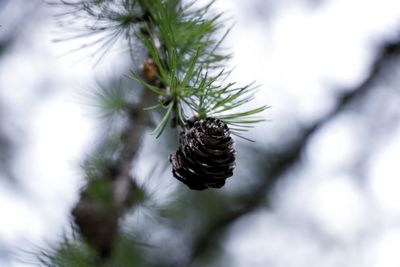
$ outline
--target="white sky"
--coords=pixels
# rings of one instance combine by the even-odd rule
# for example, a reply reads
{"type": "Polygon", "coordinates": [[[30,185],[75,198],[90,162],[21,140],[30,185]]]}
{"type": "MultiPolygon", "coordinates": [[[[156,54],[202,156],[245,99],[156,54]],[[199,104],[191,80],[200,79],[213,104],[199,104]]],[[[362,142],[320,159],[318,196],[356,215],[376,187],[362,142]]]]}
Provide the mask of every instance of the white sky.
{"type": "MultiPolygon", "coordinates": [[[[226,249],[234,267],[261,266],[307,266],[400,267],[400,198],[399,189],[400,125],[395,134],[389,136],[369,167],[366,190],[361,190],[349,174],[340,171],[357,153],[358,126],[348,119],[342,118],[331,124],[315,138],[306,152],[309,169],[293,182],[283,186],[275,212],[262,211],[239,222],[232,230],[226,249]],[[319,236],[335,242],[330,248],[319,236]]],[[[262,134],[252,133],[262,145],[274,140],[286,121],[297,119],[312,121],[325,113],[331,106],[332,87],[353,87],[363,78],[373,57],[370,51],[383,39],[392,39],[395,27],[400,25],[400,0],[332,0],[317,10],[306,9],[297,1],[281,1],[287,4],[270,20],[248,19],[246,1],[220,0],[216,4],[234,18],[236,25],[225,45],[233,50],[235,70],[233,79],[243,83],[255,80],[261,84],[263,89],[258,96],[259,103],[272,105],[265,115],[272,121],[259,127],[262,134]],[[271,137],[265,137],[265,132],[272,132],[271,137]]],[[[51,43],[52,33],[45,22],[29,47],[19,47],[18,54],[9,57],[0,71],[0,88],[15,88],[1,91],[0,96],[13,107],[10,115],[19,120],[29,112],[30,120],[20,120],[28,133],[23,152],[17,163],[18,174],[28,197],[22,198],[0,180],[0,209],[5,216],[0,219],[0,242],[18,249],[31,243],[42,244],[51,226],[51,233],[61,233],[64,227],[68,227],[68,212],[76,199],[81,182],[77,167],[84,151],[90,145],[95,127],[87,109],[76,93],[90,84],[89,80],[96,73],[105,73],[113,69],[104,65],[95,71],[89,62],[78,63],[70,57],[57,57],[69,45],[51,43]],[[31,88],[40,86],[39,81],[45,76],[56,90],[36,106],[31,103],[31,88]]],[[[27,266],[14,262],[7,266],[27,266]]]]}

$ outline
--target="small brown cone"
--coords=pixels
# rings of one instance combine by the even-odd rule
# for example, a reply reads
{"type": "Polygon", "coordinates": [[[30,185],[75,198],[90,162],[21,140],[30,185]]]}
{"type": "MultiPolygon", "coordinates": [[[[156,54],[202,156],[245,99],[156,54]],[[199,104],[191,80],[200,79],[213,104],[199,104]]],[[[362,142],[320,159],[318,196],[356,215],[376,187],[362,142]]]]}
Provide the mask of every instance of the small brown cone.
{"type": "Polygon", "coordinates": [[[170,156],[170,161],[172,164],[174,177],[187,185],[190,189],[197,190],[203,190],[209,188],[219,188],[223,186],[227,178],[233,175],[233,171],[235,167],[235,158],[236,154],[234,146],[234,141],[230,135],[230,131],[226,123],[218,119],[212,118],[208,118],[204,120],[198,120],[192,119],[188,121],[188,127],[181,132],[179,149],[170,156]]]}

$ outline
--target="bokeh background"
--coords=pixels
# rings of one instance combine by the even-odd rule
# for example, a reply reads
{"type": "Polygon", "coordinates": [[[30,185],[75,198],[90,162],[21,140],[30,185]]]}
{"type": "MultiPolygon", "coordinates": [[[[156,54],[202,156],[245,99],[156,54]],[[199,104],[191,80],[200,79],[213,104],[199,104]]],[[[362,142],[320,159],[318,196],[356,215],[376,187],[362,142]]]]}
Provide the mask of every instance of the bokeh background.
{"type": "MultiPolygon", "coordinates": [[[[231,78],[242,85],[254,80],[261,85],[254,104],[267,104],[272,107],[262,115],[268,120],[247,133],[256,143],[237,140],[238,162],[236,173],[222,190],[207,192],[191,192],[171,176],[167,158],[173,149],[168,135],[157,140],[149,132],[145,137],[136,170],[138,180],[152,195],[150,203],[131,212],[124,220],[127,231],[143,233],[146,253],[160,262],[190,262],[191,266],[330,267],[399,267],[400,260],[400,2],[396,0],[247,0],[217,0],[215,8],[234,20],[235,25],[224,45],[234,54],[231,64],[236,67],[231,78]],[[225,215],[226,205],[233,208],[225,215]]],[[[85,154],[96,141],[101,126],[86,93],[98,84],[112,81],[132,64],[126,50],[116,45],[100,62],[93,47],[80,48],[84,40],[53,41],[69,35],[54,16],[54,8],[40,1],[0,0],[0,265],[13,267],[34,266],[31,253],[39,247],[52,247],[69,231],[71,222],[70,210],[78,200],[80,189],[84,183],[80,166],[85,154]]]]}

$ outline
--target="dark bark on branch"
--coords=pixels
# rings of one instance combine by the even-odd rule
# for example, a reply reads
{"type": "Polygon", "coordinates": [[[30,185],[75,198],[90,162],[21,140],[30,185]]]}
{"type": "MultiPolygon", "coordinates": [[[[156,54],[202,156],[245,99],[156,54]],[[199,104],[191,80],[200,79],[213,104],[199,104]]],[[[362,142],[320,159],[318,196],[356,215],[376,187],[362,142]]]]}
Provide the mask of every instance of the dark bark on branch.
{"type": "MultiPolygon", "coordinates": [[[[156,95],[145,87],[137,105],[133,110],[128,110],[130,120],[125,132],[121,135],[125,137],[124,141],[124,148],[118,161],[111,166],[106,176],[110,176],[113,200],[112,203],[104,204],[97,200],[86,199],[84,192],[82,192],[80,200],[72,211],[73,215],[81,233],[92,247],[98,251],[100,258],[99,266],[107,266],[112,252],[113,252],[116,240],[118,236],[118,223],[119,219],[125,210],[134,204],[135,192],[138,187],[131,176],[130,173],[133,168],[134,160],[140,147],[143,135],[146,129],[148,113],[144,109],[150,106],[156,99],[156,95]]],[[[140,2],[143,13],[143,18],[148,25],[149,29],[152,29],[145,3],[146,2],[140,2]]],[[[147,81],[152,84],[155,81],[147,81]]]]}
{"type": "Polygon", "coordinates": [[[91,246],[97,249],[104,262],[109,257],[112,251],[118,235],[118,221],[120,217],[132,202],[131,200],[134,196],[136,186],[130,174],[133,167],[134,158],[139,150],[142,138],[146,128],[146,124],[148,113],[142,110],[146,107],[154,100],[154,94],[149,90],[145,89],[142,94],[137,110],[130,113],[130,122],[124,133],[125,138],[125,145],[120,158],[111,169],[112,169],[108,174],[112,189],[113,203],[104,204],[101,200],[91,199],[85,196],[85,190],[81,194],[81,198],[72,211],[75,221],[81,233],[91,246]]]}
{"type": "Polygon", "coordinates": [[[202,232],[202,234],[194,241],[191,252],[188,258],[187,262],[183,263],[182,266],[188,266],[196,259],[202,256],[210,246],[219,240],[230,226],[239,219],[253,212],[262,205],[278,180],[287,172],[301,161],[301,154],[314,134],[349,106],[363,99],[376,82],[380,79],[387,68],[400,53],[400,40],[396,40],[382,46],[365,80],[356,88],[346,91],[338,97],[336,106],[326,116],[312,124],[300,132],[299,136],[295,142],[279,153],[269,153],[264,156],[268,159],[269,168],[261,174],[263,178],[255,188],[248,196],[242,197],[240,201],[241,205],[239,208],[233,209],[227,212],[223,215],[213,224],[202,232]]]}

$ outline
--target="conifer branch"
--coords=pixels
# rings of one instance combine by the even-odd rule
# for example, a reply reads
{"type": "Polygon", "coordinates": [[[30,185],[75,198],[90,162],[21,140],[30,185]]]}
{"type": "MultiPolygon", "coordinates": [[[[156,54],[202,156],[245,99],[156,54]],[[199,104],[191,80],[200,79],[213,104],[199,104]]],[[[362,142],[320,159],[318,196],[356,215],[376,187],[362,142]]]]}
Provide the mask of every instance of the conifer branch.
{"type": "MultiPolygon", "coordinates": [[[[148,113],[143,111],[156,100],[156,96],[151,90],[143,90],[137,106],[125,110],[128,114],[128,120],[126,129],[121,134],[123,141],[123,147],[118,159],[114,162],[106,162],[107,166],[100,175],[105,180],[94,182],[89,180],[88,186],[82,191],[80,199],[72,211],[75,221],[81,233],[91,246],[97,250],[100,257],[99,266],[108,266],[109,258],[116,244],[119,232],[118,227],[118,223],[119,219],[127,208],[134,204],[135,195],[139,193],[141,189],[137,186],[130,174],[132,169],[134,168],[133,163],[141,144],[142,138],[147,126],[148,113]],[[104,190],[111,190],[110,197],[105,199],[110,203],[104,203],[104,199],[97,199],[90,194],[92,188],[97,182],[101,185],[105,183],[104,190]]],[[[138,20],[131,20],[131,23],[136,23],[138,20]]],[[[126,103],[122,103],[121,106],[126,107],[126,103]]],[[[99,190],[98,186],[95,190],[99,190]]],[[[93,193],[98,195],[98,192],[93,193]]]]}
{"type": "Polygon", "coordinates": [[[133,70],[129,76],[145,88],[138,104],[129,103],[124,97],[124,92],[103,90],[97,96],[106,109],[105,116],[121,111],[129,116],[124,128],[105,141],[83,166],[86,173],[87,184],[81,193],[80,199],[72,211],[75,222],[88,245],[98,253],[98,266],[107,266],[116,250],[119,229],[118,222],[126,210],[136,204],[135,194],[140,195],[142,189],[135,183],[130,174],[145,131],[148,113],[146,109],[156,108],[164,113],[154,131],[158,138],[170,122],[185,130],[180,134],[188,145],[182,144],[171,160],[174,175],[186,181],[189,177],[206,181],[195,181],[192,189],[203,190],[209,187],[217,188],[223,186],[226,178],[232,176],[235,165],[235,156],[234,141],[230,135],[231,131],[239,136],[239,132],[244,131],[263,119],[255,116],[267,108],[267,105],[247,110],[235,110],[253,100],[256,87],[251,84],[243,86],[225,82],[231,73],[221,68],[231,55],[222,52],[220,46],[229,29],[218,39],[218,34],[222,29],[221,14],[211,14],[210,9],[214,1],[202,8],[194,8],[192,3],[188,5],[181,4],[179,0],[119,0],[115,1],[93,0],[61,0],[61,5],[70,9],[60,14],[60,18],[69,18],[70,26],[81,26],[70,18],[82,17],[85,23],[77,33],[59,40],[79,39],[89,37],[93,39],[78,49],[93,45],[98,47],[96,54],[101,59],[119,38],[125,39],[129,45],[129,50],[133,53],[132,41],[141,42],[147,50],[149,56],[143,65],[143,74],[133,70]],[[199,144],[211,145],[204,150],[199,149],[199,144]],[[183,150],[187,147],[198,149],[193,151],[183,150]],[[189,125],[198,129],[188,129],[189,125]],[[194,159],[187,158],[190,153],[194,159]]]}
{"type": "Polygon", "coordinates": [[[123,134],[124,138],[124,147],[120,157],[115,163],[107,168],[103,174],[106,180],[106,184],[111,187],[111,199],[108,199],[110,207],[106,207],[97,200],[93,200],[88,193],[90,186],[82,192],[81,198],[73,210],[73,214],[81,232],[89,242],[100,251],[100,255],[109,256],[112,250],[118,234],[117,230],[119,217],[124,213],[122,212],[131,206],[136,193],[140,190],[134,181],[130,174],[133,167],[134,160],[139,150],[142,138],[147,126],[148,113],[141,111],[151,103],[154,99],[154,94],[148,90],[144,90],[141,97],[139,106],[137,107],[138,111],[130,112],[129,123],[123,134]]]}

